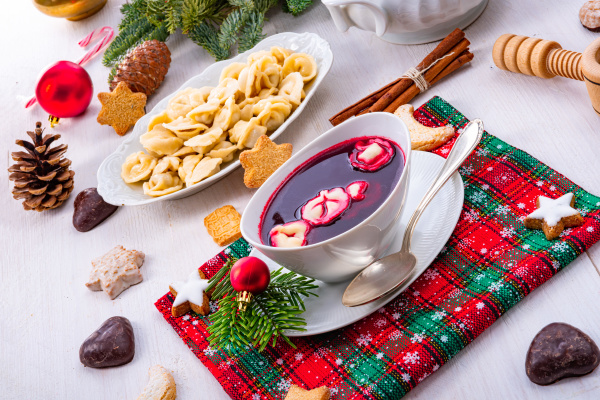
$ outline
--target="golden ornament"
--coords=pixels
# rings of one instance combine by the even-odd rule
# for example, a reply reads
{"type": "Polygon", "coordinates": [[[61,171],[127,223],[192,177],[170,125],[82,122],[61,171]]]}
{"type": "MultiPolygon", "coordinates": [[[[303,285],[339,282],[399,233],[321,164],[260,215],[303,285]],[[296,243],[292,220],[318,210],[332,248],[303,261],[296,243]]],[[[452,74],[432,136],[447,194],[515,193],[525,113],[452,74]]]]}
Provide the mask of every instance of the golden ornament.
{"type": "Polygon", "coordinates": [[[43,13],[50,16],[60,18],[65,18],[72,21],[75,21],[89,17],[99,11],[107,2],[107,0],[33,0],[34,6],[43,13]]]}

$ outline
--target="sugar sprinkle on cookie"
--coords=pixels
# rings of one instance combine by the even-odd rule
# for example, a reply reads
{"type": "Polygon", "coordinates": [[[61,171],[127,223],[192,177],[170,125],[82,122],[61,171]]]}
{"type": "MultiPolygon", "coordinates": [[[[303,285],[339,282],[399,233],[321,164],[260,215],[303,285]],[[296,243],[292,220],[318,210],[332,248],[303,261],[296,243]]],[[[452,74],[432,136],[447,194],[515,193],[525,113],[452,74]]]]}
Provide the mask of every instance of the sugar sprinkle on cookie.
{"type": "Polygon", "coordinates": [[[278,145],[271,141],[269,137],[263,134],[258,140],[256,144],[252,150],[247,150],[241,153],[239,158],[242,166],[245,170],[244,179],[244,184],[249,188],[258,188],[284,163],[291,157],[293,148],[291,144],[286,143],[278,145]]]}
{"type": "Polygon", "coordinates": [[[185,282],[180,281],[172,283],[169,287],[171,293],[175,298],[172,307],[172,316],[179,317],[187,313],[191,310],[201,315],[206,316],[210,311],[209,298],[206,290],[208,287],[208,280],[203,272],[199,270],[194,270],[185,282]]]}
{"type": "Polygon", "coordinates": [[[141,282],[143,277],[139,268],[143,265],[145,257],[145,253],[134,250],[126,250],[124,247],[119,245],[114,248],[103,256],[97,258],[92,261],[92,269],[89,280],[86,285],[90,290],[95,291],[103,290],[112,299],[116,298],[118,295],[131,286],[141,282]]]}
{"type": "Polygon", "coordinates": [[[145,107],[147,98],[144,93],[135,93],[131,91],[125,82],[120,82],[112,92],[103,92],[98,94],[98,98],[102,106],[97,118],[97,122],[103,125],[111,125],[114,129],[116,133],[122,136],[145,114],[145,107]]]}

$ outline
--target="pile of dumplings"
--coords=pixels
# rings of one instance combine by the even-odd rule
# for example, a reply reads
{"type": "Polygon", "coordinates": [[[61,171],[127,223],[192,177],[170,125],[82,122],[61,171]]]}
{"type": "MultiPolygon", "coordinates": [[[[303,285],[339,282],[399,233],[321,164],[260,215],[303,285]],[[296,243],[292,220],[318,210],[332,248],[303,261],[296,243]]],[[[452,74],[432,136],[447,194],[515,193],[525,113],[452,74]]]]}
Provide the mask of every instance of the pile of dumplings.
{"type": "Polygon", "coordinates": [[[238,151],[253,147],[260,136],[271,133],[281,126],[293,111],[298,107],[305,97],[304,86],[317,76],[317,66],[313,56],[303,53],[294,53],[278,46],[270,49],[252,53],[245,64],[234,62],[223,69],[217,87],[188,88],[177,93],[169,102],[165,111],[151,119],[147,132],[139,138],[146,151],[129,155],[122,166],[121,178],[127,183],[144,181],[143,188],[145,194],[151,196],[163,196],[193,185],[219,172],[222,165],[233,160],[238,151]]]}

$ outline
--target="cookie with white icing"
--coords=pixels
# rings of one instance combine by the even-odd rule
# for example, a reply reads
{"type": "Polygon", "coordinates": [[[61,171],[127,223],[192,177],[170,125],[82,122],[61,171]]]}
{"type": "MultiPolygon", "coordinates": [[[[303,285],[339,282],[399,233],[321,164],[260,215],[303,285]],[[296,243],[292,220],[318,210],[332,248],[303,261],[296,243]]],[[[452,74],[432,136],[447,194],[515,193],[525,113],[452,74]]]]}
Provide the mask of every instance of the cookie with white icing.
{"type": "Polygon", "coordinates": [[[179,317],[187,313],[191,310],[199,314],[204,316],[208,315],[210,310],[209,301],[209,297],[206,290],[208,287],[208,280],[202,271],[198,270],[191,273],[186,282],[174,282],[169,287],[170,291],[175,298],[172,307],[172,316],[179,317]]]}
{"type": "Polygon", "coordinates": [[[542,196],[539,197],[536,202],[537,210],[527,216],[524,222],[525,227],[532,229],[542,229],[547,239],[550,240],[557,238],[565,228],[570,228],[579,226],[583,224],[583,219],[577,210],[573,208],[575,201],[575,197],[573,193],[568,193],[557,199],[552,199],[542,196]]]}

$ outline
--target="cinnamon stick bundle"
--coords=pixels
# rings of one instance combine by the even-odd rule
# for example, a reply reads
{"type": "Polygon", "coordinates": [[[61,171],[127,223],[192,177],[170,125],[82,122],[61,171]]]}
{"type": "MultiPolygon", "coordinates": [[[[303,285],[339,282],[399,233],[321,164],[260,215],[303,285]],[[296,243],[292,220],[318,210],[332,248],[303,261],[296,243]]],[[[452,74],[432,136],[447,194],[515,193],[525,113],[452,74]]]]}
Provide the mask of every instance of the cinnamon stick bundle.
{"type": "MultiPolygon", "coordinates": [[[[462,30],[456,29],[440,42],[437,47],[422,60],[415,68],[419,71],[424,71],[423,76],[430,86],[472,60],[474,56],[468,50],[469,43],[462,30]]],[[[401,77],[357,102],[330,118],[330,122],[335,126],[351,117],[369,112],[385,111],[392,112],[401,105],[405,104],[421,92],[411,78],[401,77]]]]}

